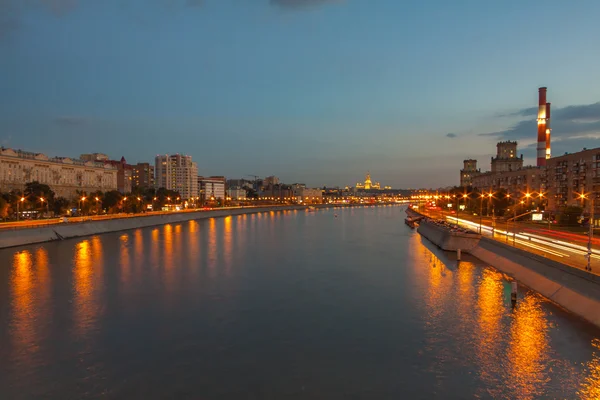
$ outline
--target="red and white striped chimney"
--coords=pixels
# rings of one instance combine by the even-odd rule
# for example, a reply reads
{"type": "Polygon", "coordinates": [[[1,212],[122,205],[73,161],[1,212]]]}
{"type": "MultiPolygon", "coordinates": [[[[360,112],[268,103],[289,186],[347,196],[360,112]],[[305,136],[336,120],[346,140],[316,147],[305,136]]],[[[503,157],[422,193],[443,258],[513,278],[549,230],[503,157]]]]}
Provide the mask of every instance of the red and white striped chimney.
{"type": "Polygon", "coordinates": [[[547,87],[539,87],[539,103],[537,123],[538,127],[537,146],[537,166],[546,166],[546,159],[550,158],[551,153],[550,146],[550,130],[549,126],[550,110],[550,103],[546,102],[547,87]]]}

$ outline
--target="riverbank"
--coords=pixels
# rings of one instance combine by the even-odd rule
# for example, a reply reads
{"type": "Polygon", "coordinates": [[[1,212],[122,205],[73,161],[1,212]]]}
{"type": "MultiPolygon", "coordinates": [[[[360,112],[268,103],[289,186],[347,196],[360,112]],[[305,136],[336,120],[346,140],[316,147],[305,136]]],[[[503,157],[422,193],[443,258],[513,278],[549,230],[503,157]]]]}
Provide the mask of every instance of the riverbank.
{"type": "MultiPolygon", "coordinates": [[[[482,237],[477,245],[468,251],[473,256],[511,277],[523,285],[537,292],[543,296],[573,313],[600,327],[600,277],[596,275],[526,251],[489,238],[482,237]]],[[[441,243],[436,243],[437,238],[442,236],[428,235],[427,239],[439,247],[441,243]]]]}
{"type": "MultiPolygon", "coordinates": [[[[61,223],[56,223],[40,226],[33,226],[25,228],[0,230],[0,249],[47,242],[66,239],[141,228],[210,218],[217,218],[235,215],[249,214],[274,211],[303,210],[307,209],[307,205],[289,205],[285,206],[242,207],[207,210],[152,214],[127,215],[117,218],[61,223]]],[[[370,206],[362,204],[322,204],[311,207],[314,209],[370,206]]]]}
{"type": "Polygon", "coordinates": [[[289,206],[277,206],[255,207],[234,208],[185,212],[179,212],[148,215],[125,216],[120,218],[48,225],[47,226],[24,229],[0,231],[0,249],[47,242],[66,239],[134,229],[202,219],[223,217],[235,215],[248,214],[275,211],[298,210],[304,210],[307,206],[291,205],[289,206]]]}

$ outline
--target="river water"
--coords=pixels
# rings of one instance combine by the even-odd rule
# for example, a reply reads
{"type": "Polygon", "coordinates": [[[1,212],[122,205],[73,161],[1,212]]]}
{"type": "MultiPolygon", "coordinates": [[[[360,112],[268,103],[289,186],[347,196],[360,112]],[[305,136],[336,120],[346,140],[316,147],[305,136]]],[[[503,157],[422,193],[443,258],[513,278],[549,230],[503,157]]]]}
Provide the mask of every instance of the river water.
{"type": "Polygon", "coordinates": [[[510,287],[501,274],[474,259],[457,262],[404,225],[404,207],[388,206],[326,210],[274,212],[189,222],[0,251],[0,399],[54,398],[59,399],[335,399],[600,398],[600,331],[522,287],[517,307],[510,307],[510,287]]]}

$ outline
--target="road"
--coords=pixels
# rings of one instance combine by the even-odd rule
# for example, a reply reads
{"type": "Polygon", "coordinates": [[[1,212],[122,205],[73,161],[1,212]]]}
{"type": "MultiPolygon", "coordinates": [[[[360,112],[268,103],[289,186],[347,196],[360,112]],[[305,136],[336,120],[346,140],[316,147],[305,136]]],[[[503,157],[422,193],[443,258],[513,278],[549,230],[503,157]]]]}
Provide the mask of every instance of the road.
{"type": "MultiPolygon", "coordinates": [[[[495,222],[490,218],[483,217],[481,221],[481,235],[503,242],[521,249],[579,269],[584,269],[587,265],[587,237],[573,233],[550,229],[533,227],[528,224],[518,223],[495,222]]],[[[480,225],[479,217],[458,214],[458,225],[478,232],[480,225]]],[[[591,263],[592,273],[600,275],[600,246],[596,239],[592,248],[591,263]]],[[[453,223],[457,221],[457,216],[429,210],[424,213],[432,218],[443,219],[453,223]]]]}

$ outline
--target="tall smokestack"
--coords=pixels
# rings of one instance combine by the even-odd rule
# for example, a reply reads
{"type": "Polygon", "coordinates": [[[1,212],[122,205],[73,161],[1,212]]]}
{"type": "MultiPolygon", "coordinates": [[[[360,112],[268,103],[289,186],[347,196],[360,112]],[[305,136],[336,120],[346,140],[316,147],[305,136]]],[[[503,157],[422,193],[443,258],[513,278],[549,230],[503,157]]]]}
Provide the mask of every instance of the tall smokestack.
{"type": "Polygon", "coordinates": [[[547,131],[547,114],[548,106],[546,100],[547,87],[539,87],[539,102],[537,123],[538,127],[537,146],[537,166],[546,166],[546,150],[547,152],[546,139],[547,135],[549,135],[549,131],[547,131]]]}
{"type": "Polygon", "coordinates": [[[551,134],[550,119],[551,121],[550,109],[551,103],[546,103],[546,155],[545,153],[546,159],[552,158],[551,157],[551,143],[550,138],[551,134]]]}

